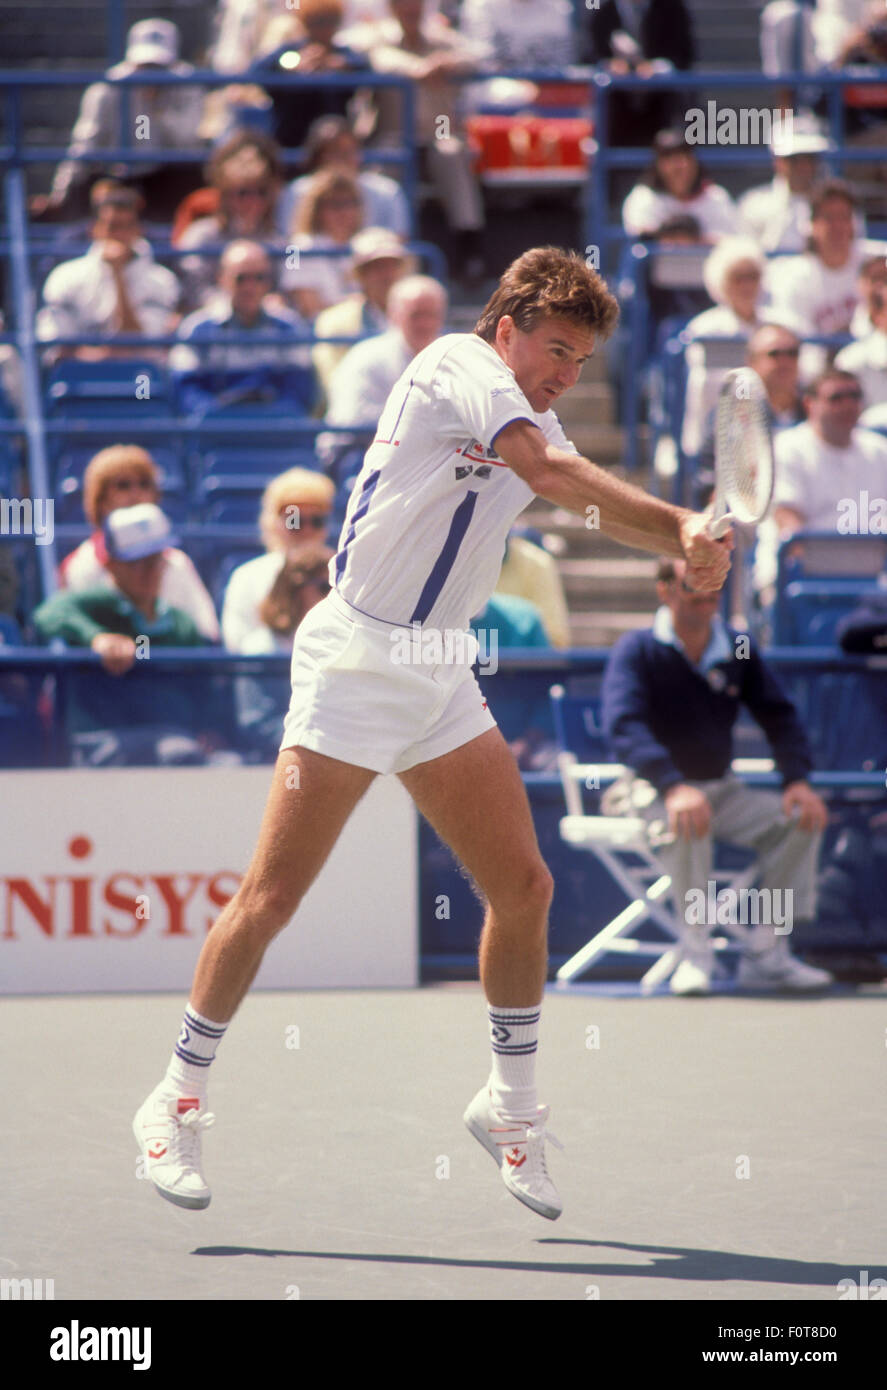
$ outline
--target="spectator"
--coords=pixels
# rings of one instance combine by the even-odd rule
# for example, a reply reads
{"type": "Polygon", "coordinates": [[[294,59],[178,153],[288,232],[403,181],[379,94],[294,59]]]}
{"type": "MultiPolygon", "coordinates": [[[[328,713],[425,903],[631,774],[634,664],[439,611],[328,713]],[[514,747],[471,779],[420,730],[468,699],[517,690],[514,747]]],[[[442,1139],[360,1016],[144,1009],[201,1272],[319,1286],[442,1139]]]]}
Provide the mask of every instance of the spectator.
{"type": "MultiPolygon", "coordinates": [[[[530,602],[538,612],[545,633],[546,643],[559,648],[570,647],[569,614],[563,586],[555,559],[546,549],[522,536],[512,533],[507,539],[504,559],[494,597],[508,596],[530,602]]],[[[535,645],[531,642],[520,643],[515,641],[514,645],[535,645]]]]}
{"type": "Polygon", "coordinates": [[[857,426],[862,406],[862,389],[856,376],[834,366],[823,371],[808,387],[804,394],[807,421],[778,435],[774,443],[775,471],[772,520],[759,529],[755,577],[764,604],[772,597],[771,588],[776,578],[777,550],[779,543],[800,528],[838,532],[843,512],[863,508],[862,492],[874,498],[882,496],[887,472],[887,441],[880,435],[857,426]]]}
{"type": "Polygon", "coordinates": [[[806,247],[810,229],[810,195],[820,174],[820,155],[829,148],[829,143],[814,123],[799,116],[789,125],[783,126],[772,142],[774,177],[769,184],[749,190],[739,201],[740,216],[749,234],[755,238],[763,251],[801,253],[806,247]]]}
{"type": "MultiPolygon", "coordinates": [[[[348,175],[331,170],[316,175],[301,201],[288,250],[288,261],[292,252],[343,252],[364,223],[363,204],[358,183],[348,175]]],[[[299,255],[295,266],[286,269],[281,278],[281,289],[304,318],[312,320],[324,309],[339,303],[356,288],[348,255],[299,255]]]]}
{"type": "MultiPolygon", "coordinates": [[[[644,78],[675,69],[686,70],[694,64],[695,48],[691,17],[684,0],[604,0],[600,6],[587,7],[587,39],[581,61],[605,65],[616,76],[633,75],[644,78]]],[[[612,145],[647,146],[656,134],[678,117],[686,103],[677,92],[614,92],[610,98],[609,115],[609,138],[612,145]]]]}
{"type": "Polygon", "coordinates": [[[808,249],[804,254],[775,260],[770,267],[766,282],[774,309],[789,313],[798,323],[805,336],[840,334],[848,331],[857,301],[857,282],[863,257],[862,244],[857,240],[854,217],[859,203],[849,187],[837,180],[828,180],[818,186],[811,198],[811,219],[808,249]]]}
{"type": "Polygon", "coordinates": [[[442,333],[448,306],[447,294],[438,282],[427,276],[409,276],[397,281],[388,298],[389,331],[353,346],[331,377],[327,423],[332,427],[375,426],[392,388],[414,357],[442,333]]]}
{"type": "Polygon", "coordinates": [[[329,592],[329,562],[335,552],[325,544],[311,542],[287,553],[266,597],[259,606],[260,625],[245,636],[240,649],[242,653],[252,655],[291,651],[294,634],[307,612],[329,592]]]}
{"type": "MultiPolygon", "coordinates": [[[[425,15],[423,0],[390,0],[391,19],[348,32],[349,41],[368,53],[375,71],[412,78],[416,84],[415,101],[416,117],[415,138],[426,172],[443,206],[450,230],[456,235],[456,260],[465,282],[476,282],[484,273],[482,249],[483,205],[470,151],[458,128],[459,90],[454,78],[470,74],[486,56],[486,50],[450,27],[437,15],[425,15]]],[[[379,111],[378,142],[403,142],[402,101],[398,92],[379,90],[376,98],[379,111]]]]}
{"type": "Polygon", "coordinates": [[[258,640],[255,635],[267,626],[262,616],[262,605],[269,596],[288,556],[314,555],[316,545],[323,540],[329,526],[334,489],[329,479],[305,469],[293,468],[271,481],[263,493],[259,525],[266,553],[237,567],[232,573],[225,592],[222,613],[222,629],[225,646],[230,651],[241,653],[252,649],[251,644],[258,640]]]}
{"type": "MultiPolygon", "coordinates": [[[[853,69],[871,73],[887,68],[887,17],[884,5],[878,0],[871,0],[860,17],[858,27],[846,35],[833,66],[839,69],[853,69]]],[[[845,131],[854,145],[884,145],[887,89],[881,84],[856,87],[849,85],[843,89],[845,107],[844,118],[845,131]]]]}
{"type": "Polygon", "coordinates": [[[835,358],[835,366],[853,374],[858,380],[862,388],[864,405],[866,409],[887,404],[887,290],[881,290],[872,298],[872,332],[865,337],[841,350],[835,358]]]}
{"type": "MultiPolygon", "coordinates": [[[[43,289],[43,305],[36,318],[36,336],[45,343],[61,337],[139,334],[156,338],[170,333],[180,292],[176,277],[167,269],[155,263],[150,245],[142,237],[139,219],[141,199],[137,192],[112,185],[96,206],[91,235],[92,247],[85,255],[58,265],[48,276],[43,289]]],[[[134,348],[115,349],[110,345],[60,349],[57,356],[72,355],[85,360],[98,360],[111,356],[134,356],[134,348]]]]}
{"type": "Polygon", "coordinates": [[[688,321],[713,305],[702,278],[703,259],[709,250],[702,240],[699,223],[694,217],[683,214],[665,220],[654,238],[657,248],[691,247],[699,249],[694,252],[662,255],[654,254],[649,263],[647,290],[651,322],[651,349],[655,351],[661,340],[661,332],[670,335],[679,326],[667,320],[688,321]]]}
{"type": "Polygon", "coordinates": [[[713,338],[748,338],[760,322],[760,304],[764,259],[756,243],[749,238],[730,236],[723,239],[708,255],[704,269],[705,286],[715,305],[690,321],[682,334],[688,341],[685,357],[688,369],[687,387],[681,445],[686,454],[699,454],[710,412],[714,408],[725,370],[742,364],[745,354],[740,345],[718,345],[716,349],[702,340],[713,338]]]}
{"type": "Polygon", "coordinates": [[[505,74],[518,69],[562,68],[577,63],[577,49],[573,19],[573,8],[568,0],[547,0],[543,6],[532,0],[463,0],[459,21],[459,31],[487,54],[487,65],[505,74]]]}
{"type": "Polygon", "coordinates": [[[258,81],[266,74],[289,78],[286,86],[269,89],[272,111],[272,135],[284,149],[302,147],[312,122],[325,115],[353,116],[368,124],[369,108],[367,100],[360,95],[358,85],[302,86],[293,76],[367,71],[367,56],[354,50],[340,34],[344,16],[342,0],[302,0],[297,10],[281,16],[265,37],[275,48],[256,61],[252,71],[258,81]]]}
{"type": "MultiPolygon", "coordinates": [[[[387,327],[386,306],[389,293],[395,283],[409,272],[411,260],[401,240],[394,234],[377,227],[369,227],[358,233],[352,240],[352,269],[361,291],[320,312],[313,328],[317,338],[345,336],[368,336],[383,332],[387,327]]],[[[348,351],[348,344],[318,342],[313,352],[313,360],[324,391],[328,393],[331,376],[348,351]]]]}
{"type": "MultiPolygon", "coordinates": [[[[83,476],[83,503],[85,515],[94,529],[92,534],[62,561],[59,570],[59,585],[74,592],[90,591],[98,587],[113,587],[113,576],[107,565],[108,555],[103,526],[112,512],[138,505],[160,503],[160,475],[150,454],[139,446],[122,444],[102,449],[90,461],[83,476]]],[[[219,641],[219,625],[212,600],[189,557],[169,542],[162,550],[158,596],[163,603],[186,614],[206,641],[219,641]]]]}
{"type": "MultiPolygon", "coordinates": [[[[216,210],[191,222],[174,240],[179,249],[215,249],[244,238],[284,244],[284,238],[277,227],[276,210],[283,174],[279,150],[273,141],[261,132],[244,130],[236,133],[217,150],[207,165],[206,173],[216,210]]],[[[204,305],[212,295],[218,267],[216,255],[186,256],[178,263],[186,309],[190,310],[204,305]]],[[[193,197],[207,199],[202,191],[193,197]]]]}
{"type": "MultiPolygon", "coordinates": [[[[203,94],[198,86],[174,85],[150,86],[150,72],[158,70],[185,76],[195,72],[193,66],[179,61],[179,31],[174,23],[161,19],[147,19],[134,24],[128,32],[125,60],[109,69],[108,78],[124,77],[136,72],[146,73],[146,85],[127,86],[130,137],[140,134],[134,123],[147,120],[151,150],[187,150],[198,146],[203,94]]],[[[57,169],[49,196],[32,202],[32,213],[57,218],[84,215],[88,182],[96,167],[80,157],[131,142],[121,141],[121,88],[100,81],[87,87],[73,131],[67,158],[57,169]]],[[[195,171],[185,163],[169,166],[137,164],[124,171],[126,177],[138,184],[147,204],[149,216],[158,220],[168,219],[179,200],[195,185],[195,171]]],[[[130,138],[135,148],[139,140],[130,138]]]]}
{"type": "Polygon", "coordinates": [[[313,174],[330,170],[347,174],[357,181],[361,196],[365,220],[369,226],[386,229],[402,238],[407,238],[410,230],[410,211],[404,192],[396,181],[376,171],[361,168],[362,143],[344,117],[332,115],[319,118],[309,129],[304,148],[303,174],[288,185],[278,204],[278,228],[285,233],[295,224],[302,198],[310,188],[313,174]]]}
{"type": "Polygon", "coordinates": [[[800,339],[785,326],[765,321],[749,338],[746,363],[756,371],[765,386],[770,412],[771,431],[776,434],[803,421],[804,411],[799,386],[800,339]]]}
{"type": "Polygon", "coordinates": [[[849,331],[853,337],[858,339],[866,337],[872,330],[871,310],[874,297],[880,291],[887,289],[887,260],[882,250],[880,254],[867,256],[861,265],[857,285],[859,301],[852,317],[849,331]]]}
{"type": "MultiPolygon", "coordinates": [[[[165,557],[174,540],[167,517],[151,502],[116,509],[107,517],[103,528],[108,582],[78,592],[60,590],[34,612],[34,624],[40,640],[90,648],[97,654],[106,673],[116,678],[125,677],[140,659],[150,655],[152,646],[201,647],[206,641],[189,615],[165,603],[160,595],[165,557]]],[[[197,700],[178,676],[173,683],[152,676],[110,686],[90,671],[85,678],[71,673],[66,711],[76,764],[113,765],[132,763],[192,764],[205,762],[213,737],[197,732],[212,706],[203,690],[197,700]]]]}
{"type": "Polygon", "coordinates": [[[688,145],[682,130],[659,131],[653,143],[654,163],[647,175],[634,188],[625,201],[622,215],[625,232],[632,237],[655,237],[666,220],[682,215],[690,215],[698,221],[703,240],[714,243],[723,235],[735,232],[738,221],[737,210],[726,190],[706,180],[692,146],[688,145]]]}
{"type": "Polygon", "coordinates": [[[309,415],[316,405],[318,393],[317,379],[311,361],[307,324],[290,310],[271,306],[269,296],[273,281],[270,258],[259,242],[243,240],[230,243],[222,256],[219,278],[220,295],[209,308],[197,311],[183,322],[178,333],[184,345],[173,349],[170,361],[183,411],[195,414],[249,402],[274,403],[290,407],[295,415],[309,415]],[[255,334],[258,342],[235,341],[255,334]]]}
{"type": "Polygon", "coordinates": [[[137,652],[135,640],[141,634],[162,645],[203,646],[205,639],[189,614],[165,602],[161,595],[166,557],[176,541],[167,518],[155,503],[143,502],[109,512],[102,529],[105,551],[104,582],[59,591],[34,611],[34,624],[44,641],[58,637],[72,645],[88,645],[99,655],[107,672],[120,676],[133,666],[137,652]]]}
{"type": "Polygon", "coordinates": [[[437,281],[425,276],[408,276],[398,281],[390,293],[388,301],[388,331],[352,347],[331,376],[326,421],[330,427],[367,430],[367,438],[330,434],[318,437],[318,452],[336,486],[333,527],[341,528],[352,487],[362,465],[365,449],[371,442],[375,427],[391,389],[417,353],[437,338],[443,330],[448,304],[447,294],[437,281]]]}
{"type": "Polygon", "coordinates": [[[739,969],[739,984],[761,990],[809,991],[832,983],[830,973],[803,964],[790,954],[784,928],[815,917],[817,858],[828,809],[806,781],[812,764],[808,742],[798,716],[755,648],[748,643],[739,659],[734,633],[718,617],[719,593],[702,595],[686,588],[684,561],[666,559],[659,564],[657,591],[661,604],[651,628],[619,639],[608,661],[602,688],[604,724],[616,759],[629,767],[629,775],[603,794],[603,814],[628,814],[645,819],[650,845],[670,879],[682,956],[669,986],[676,995],[708,993],[714,966],[709,920],[701,924],[691,908],[699,893],[708,899],[714,839],[756,850],[762,889],[790,895],[787,913],[774,911],[748,931],[739,969]],[[783,784],[782,795],[746,788],[732,773],[732,732],[741,702],[767,735],[783,784]]]}

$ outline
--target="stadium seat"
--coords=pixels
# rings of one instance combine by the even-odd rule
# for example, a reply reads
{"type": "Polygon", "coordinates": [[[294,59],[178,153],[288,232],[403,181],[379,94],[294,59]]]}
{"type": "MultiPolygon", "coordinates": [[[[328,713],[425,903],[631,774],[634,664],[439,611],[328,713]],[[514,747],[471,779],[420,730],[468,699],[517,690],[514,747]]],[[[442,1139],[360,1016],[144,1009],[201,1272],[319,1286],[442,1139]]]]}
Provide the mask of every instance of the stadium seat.
{"type": "Polygon", "coordinates": [[[47,413],[51,418],[95,418],[99,420],[126,417],[134,420],[171,415],[169,388],[165,370],[155,361],[136,358],[124,359],[113,358],[95,362],[67,359],[56,364],[50,371],[44,391],[47,413]]]}
{"type": "Polygon", "coordinates": [[[838,535],[832,532],[799,531],[781,544],[778,556],[776,595],[773,611],[773,641],[779,645],[821,646],[834,644],[836,623],[855,607],[863,594],[877,587],[879,576],[887,572],[887,535],[838,535]]]}

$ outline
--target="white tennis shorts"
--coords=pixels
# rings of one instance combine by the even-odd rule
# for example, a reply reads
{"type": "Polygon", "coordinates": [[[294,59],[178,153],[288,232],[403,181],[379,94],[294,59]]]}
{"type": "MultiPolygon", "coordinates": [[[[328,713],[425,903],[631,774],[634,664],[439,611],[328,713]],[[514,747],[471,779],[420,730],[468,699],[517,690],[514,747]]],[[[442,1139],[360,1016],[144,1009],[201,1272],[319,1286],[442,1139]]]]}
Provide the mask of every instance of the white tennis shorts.
{"type": "Polygon", "coordinates": [[[471,668],[477,652],[476,640],[469,634],[436,634],[382,622],[354,610],[333,590],[304,617],[295,635],[291,669],[292,693],[280,749],[298,746],[383,774],[400,772],[450,752],[496,725],[471,668]],[[447,658],[433,665],[435,655],[447,658]]]}

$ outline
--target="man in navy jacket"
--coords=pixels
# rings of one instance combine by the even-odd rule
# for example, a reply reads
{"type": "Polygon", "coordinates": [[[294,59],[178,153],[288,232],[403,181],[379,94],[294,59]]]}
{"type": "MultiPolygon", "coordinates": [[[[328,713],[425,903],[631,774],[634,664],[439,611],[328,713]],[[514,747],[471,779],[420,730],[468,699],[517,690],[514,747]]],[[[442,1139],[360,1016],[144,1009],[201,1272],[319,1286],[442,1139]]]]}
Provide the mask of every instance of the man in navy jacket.
{"type": "Polygon", "coordinates": [[[750,926],[739,972],[739,983],[757,989],[811,990],[832,983],[829,973],[802,963],[789,953],[787,938],[794,921],[814,917],[817,857],[828,809],[806,780],[812,764],[808,741],[794,709],[747,635],[729,631],[717,613],[719,594],[698,594],[685,585],[683,561],[661,561],[657,591],[662,604],[651,628],[624,636],[613,649],[603,682],[603,720],[614,754],[632,773],[605,794],[604,810],[640,815],[647,821],[650,842],[671,879],[676,912],[681,928],[682,957],[670,984],[674,994],[707,993],[714,967],[710,927],[734,920],[750,926]],[[732,729],[742,703],[765,732],[784,786],[781,794],[748,788],[731,773],[732,729]],[[761,892],[717,894],[712,872],[712,843],[715,838],[756,850],[761,892]]]}

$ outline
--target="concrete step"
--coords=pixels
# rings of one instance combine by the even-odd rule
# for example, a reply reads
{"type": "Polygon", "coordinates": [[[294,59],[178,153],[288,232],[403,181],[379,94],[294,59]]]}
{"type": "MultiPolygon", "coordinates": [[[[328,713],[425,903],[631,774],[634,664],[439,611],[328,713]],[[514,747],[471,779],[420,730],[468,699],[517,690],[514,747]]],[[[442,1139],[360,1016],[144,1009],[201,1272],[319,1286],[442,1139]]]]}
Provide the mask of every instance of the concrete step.
{"type": "Polygon", "coordinates": [[[610,647],[625,633],[646,628],[651,625],[654,608],[647,613],[618,611],[571,614],[570,625],[570,635],[571,645],[575,647],[610,647]]]}

